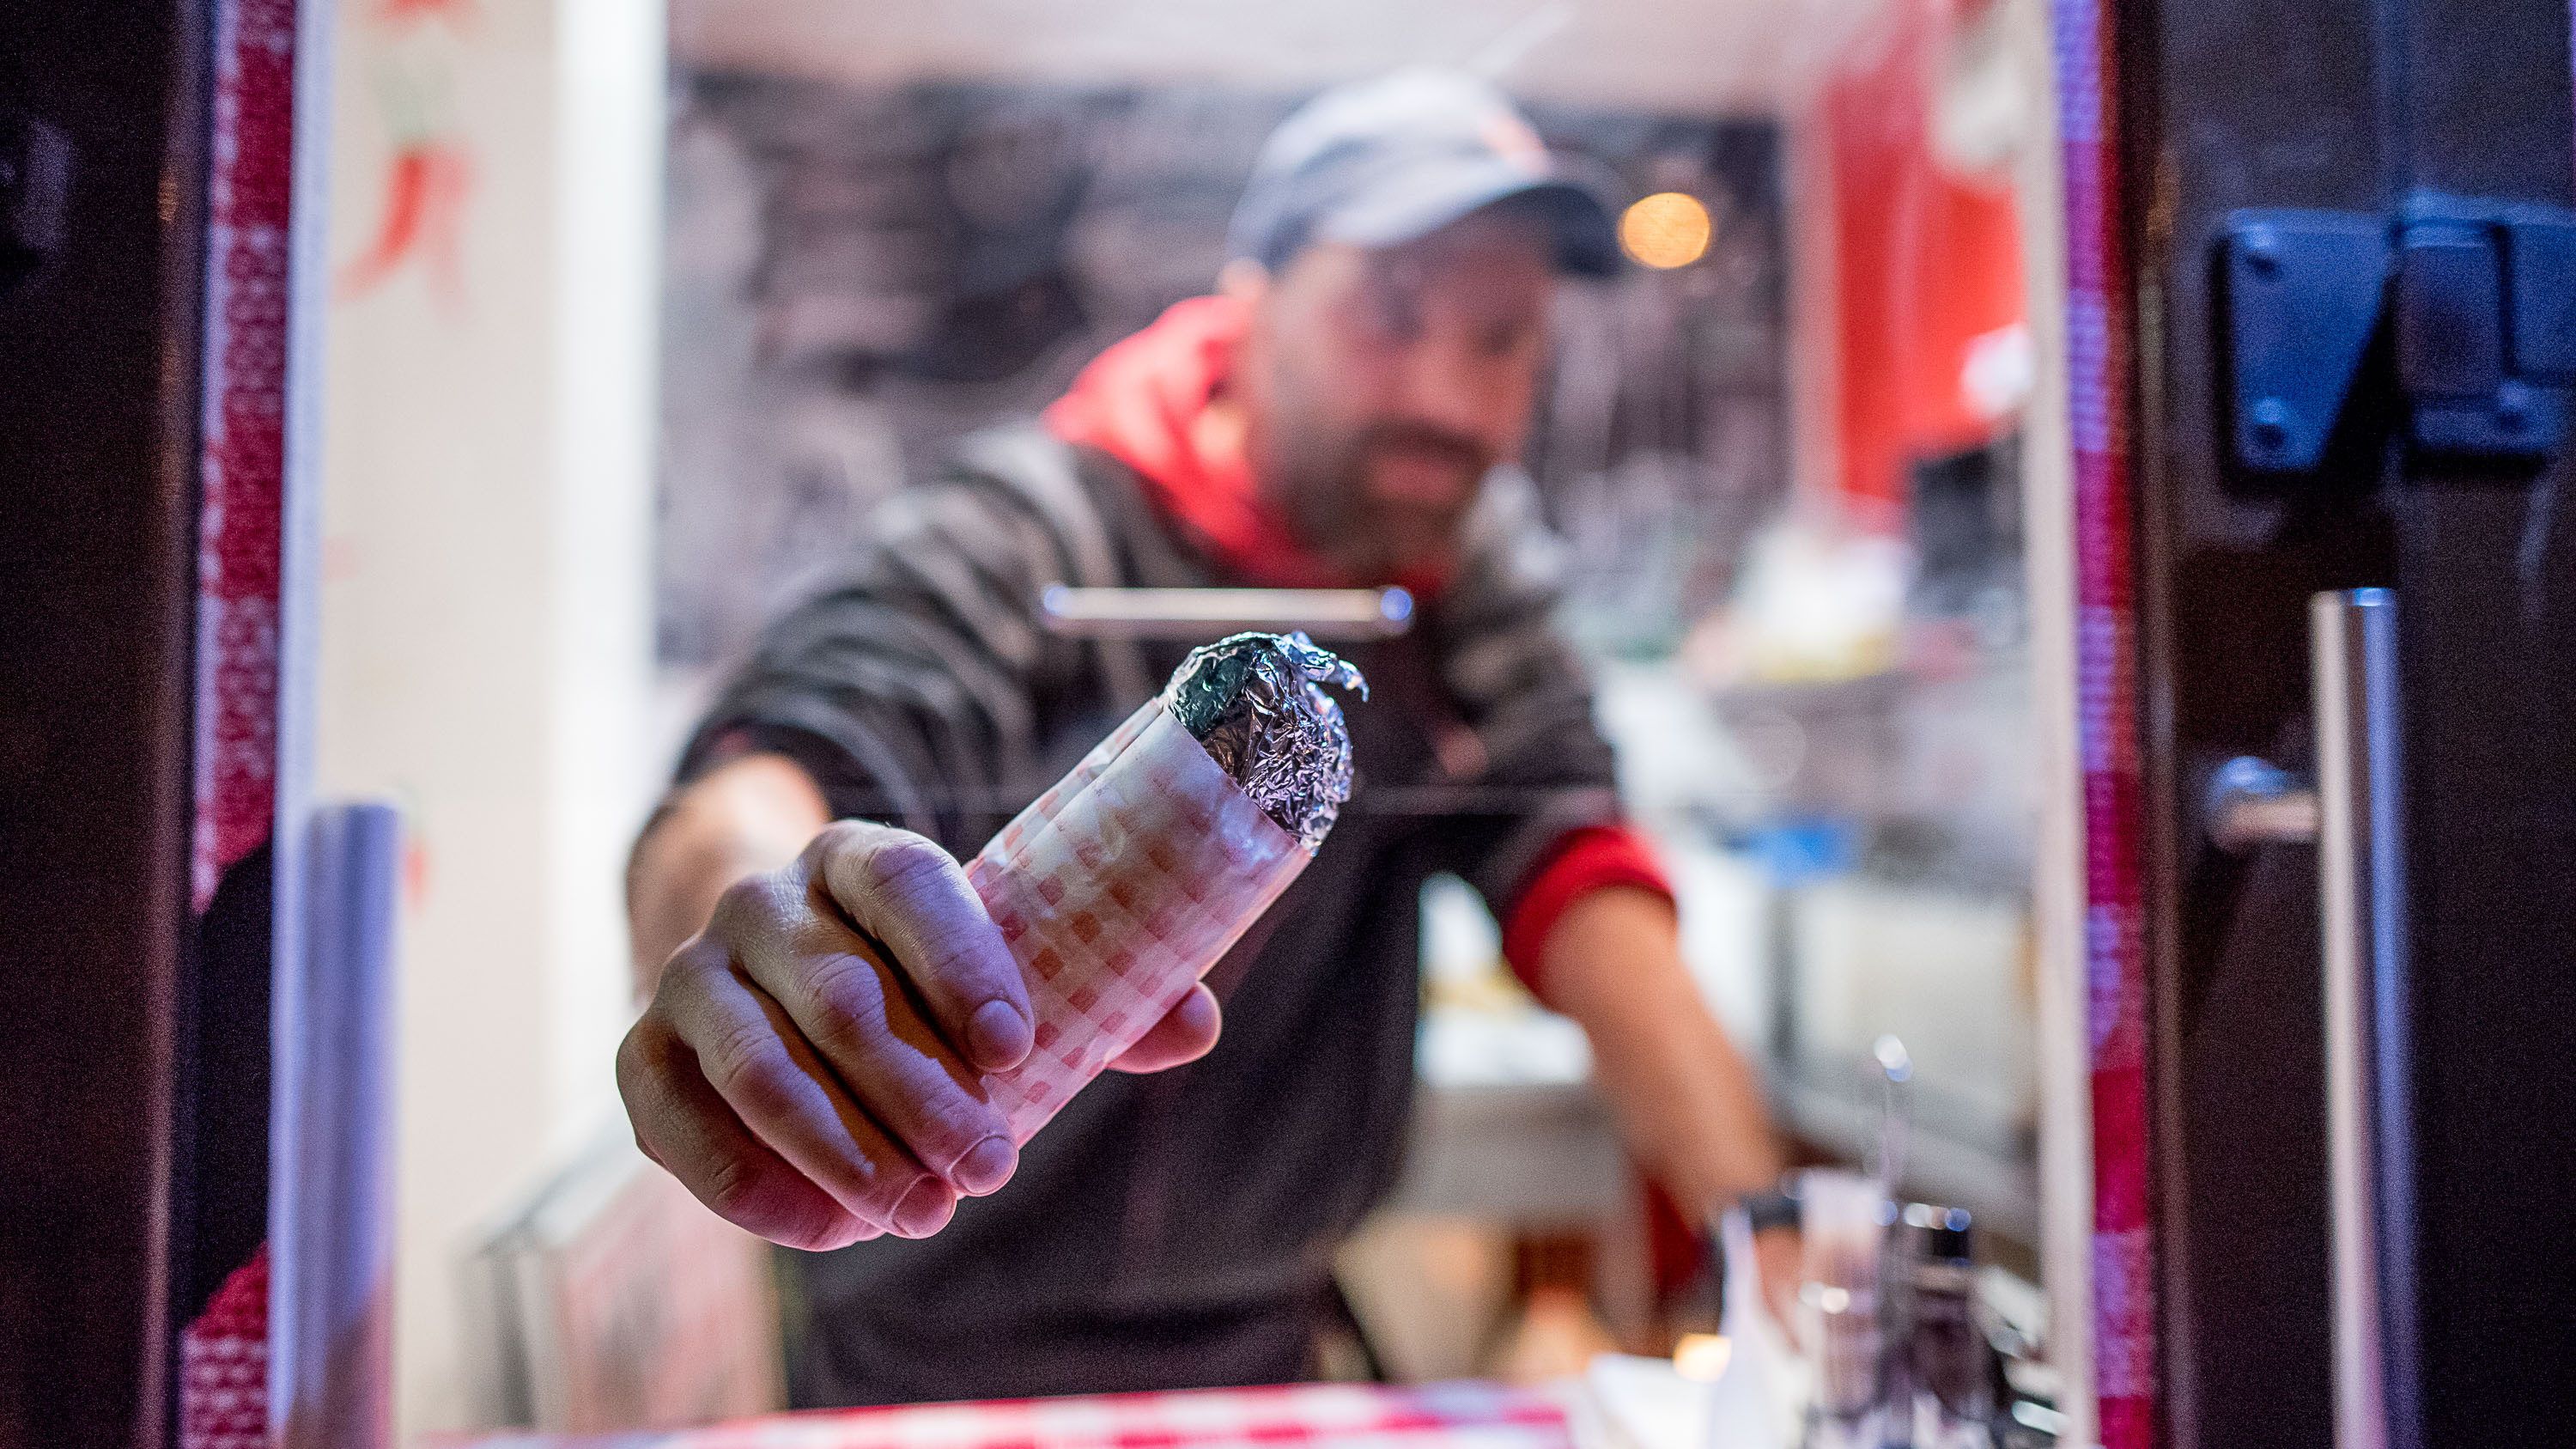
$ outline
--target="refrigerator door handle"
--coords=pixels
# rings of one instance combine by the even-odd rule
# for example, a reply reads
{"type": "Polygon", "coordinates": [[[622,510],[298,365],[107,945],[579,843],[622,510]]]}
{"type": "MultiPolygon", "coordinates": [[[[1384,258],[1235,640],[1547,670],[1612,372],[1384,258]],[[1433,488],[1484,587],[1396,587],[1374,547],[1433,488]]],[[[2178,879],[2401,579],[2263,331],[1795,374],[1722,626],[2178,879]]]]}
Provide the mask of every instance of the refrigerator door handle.
{"type": "Polygon", "coordinates": [[[2335,1431],[2337,1449],[2420,1449],[2422,1439],[2418,1374],[2409,971],[2395,596],[2384,589],[2321,592],[2311,599],[2311,668],[2316,737],[2316,813],[2319,856],[2328,1119],[2335,1431]]]}
{"type": "Polygon", "coordinates": [[[2243,853],[2261,845],[2282,843],[2315,844],[2319,827],[2317,792],[2306,782],[2259,757],[2243,756],[2230,759],[2211,775],[2203,806],[2207,835],[2216,846],[2230,853],[2243,853]]]}
{"type": "Polygon", "coordinates": [[[1041,624],[1050,634],[1080,638],[1134,638],[1200,642],[1239,631],[1303,632],[1323,642],[1383,639],[1405,634],[1414,622],[1415,600],[1401,587],[1330,589],[1081,587],[1058,584],[1045,587],[1038,602],[1041,624]]]}

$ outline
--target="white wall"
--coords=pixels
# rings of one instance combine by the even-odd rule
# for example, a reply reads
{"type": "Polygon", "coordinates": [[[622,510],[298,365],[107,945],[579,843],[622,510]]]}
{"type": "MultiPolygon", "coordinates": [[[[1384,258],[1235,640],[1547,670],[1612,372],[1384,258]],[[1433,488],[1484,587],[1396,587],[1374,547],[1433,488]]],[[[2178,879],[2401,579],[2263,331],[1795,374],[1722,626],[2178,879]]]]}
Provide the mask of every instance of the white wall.
{"type": "Polygon", "coordinates": [[[924,76],[1053,79],[1078,83],[1200,79],[1259,89],[1297,90],[1407,64],[1430,63],[1487,71],[1521,94],[1563,101],[1706,113],[1771,110],[1815,81],[1843,43],[1885,0],[1410,0],[1397,6],[1374,0],[1080,0],[879,0],[671,0],[674,51],[686,66],[878,83],[924,76]]]}
{"type": "Polygon", "coordinates": [[[318,780],[322,794],[382,793],[404,808],[417,850],[402,951],[398,1418],[404,1437],[469,1422],[457,1317],[458,1252],[474,1229],[615,1110],[610,1058],[627,1014],[620,875],[624,845],[659,783],[648,735],[654,325],[662,144],[663,7],[617,0],[490,0],[396,23],[377,0],[342,0],[338,15],[329,255],[343,266],[379,231],[397,144],[427,138],[453,147],[464,163],[453,288],[440,282],[434,244],[365,292],[335,294],[328,327],[318,780]]]}
{"type": "Polygon", "coordinates": [[[2033,666],[2034,764],[2043,781],[2033,887],[2037,967],[2043,1273],[2051,1303],[2051,1356],[2067,1373],[2060,1406],[2069,1417],[2061,1442],[2078,1447],[2099,1441],[2093,1366],[2092,1226],[2094,1213],[2084,881],[2083,786],[2077,737],[2074,489],[2066,328],[2067,289],[2064,195],[2047,8],[2040,0],[2011,0],[2003,22],[2029,104],[2029,136],[2014,162],[2028,290],[2028,321],[2036,353],[2035,386],[2025,412],[2024,527],[2033,666]]]}

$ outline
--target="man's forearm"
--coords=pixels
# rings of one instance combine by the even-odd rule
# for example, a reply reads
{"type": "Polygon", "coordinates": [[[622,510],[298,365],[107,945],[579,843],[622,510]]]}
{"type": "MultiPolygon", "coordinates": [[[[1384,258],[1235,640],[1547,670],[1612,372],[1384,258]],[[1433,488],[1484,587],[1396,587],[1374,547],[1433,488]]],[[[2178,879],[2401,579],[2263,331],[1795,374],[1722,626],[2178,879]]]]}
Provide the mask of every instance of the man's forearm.
{"type": "Polygon", "coordinates": [[[628,867],[628,912],[638,997],[649,994],[669,956],[706,926],[718,896],[737,879],[786,865],[831,818],[821,792],[802,768],[782,755],[757,754],[730,761],[675,793],[639,840],[628,867]]]}
{"type": "Polygon", "coordinates": [[[1723,1033],[1682,961],[1672,907],[1656,893],[1627,886],[1592,890],[1569,905],[1541,947],[1541,971],[1551,1004],[1581,1024],[1594,1046],[1595,1077],[1635,1152],[1689,1208],[1706,1212],[1776,1183],[1783,1164],[1756,1079],[1723,1033]]]}

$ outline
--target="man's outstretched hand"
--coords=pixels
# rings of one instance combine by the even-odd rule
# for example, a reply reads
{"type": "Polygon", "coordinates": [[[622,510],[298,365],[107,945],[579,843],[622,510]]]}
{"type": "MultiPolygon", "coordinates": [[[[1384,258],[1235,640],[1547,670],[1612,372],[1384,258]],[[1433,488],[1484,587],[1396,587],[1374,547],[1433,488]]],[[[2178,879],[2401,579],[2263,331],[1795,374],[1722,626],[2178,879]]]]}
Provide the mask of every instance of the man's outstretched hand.
{"type": "MultiPolygon", "coordinates": [[[[819,1251],[882,1235],[926,1237],[947,1224],[960,1197],[991,1194],[1013,1175],[1019,1155],[979,1078],[1017,1065],[1031,1049],[1034,1027],[1023,976],[958,863],[931,840],[891,827],[847,821],[825,827],[790,865],[725,886],[705,927],[668,958],[648,1006],[619,1049],[616,1075],[640,1147],[721,1216],[775,1243],[819,1251]]],[[[1213,1047],[1220,1023],[1216,999],[1200,985],[1112,1066],[1150,1072],[1193,1060],[1213,1047]]],[[[649,838],[638,860],[707,858],[708,850],[653,851],[649,838]]],[[[708,828],[705,810],[674,812],[678,829],[708,828]]],[[[634,889],[642,896],[663,883],[642,866],[634,889]]],[[[694,788],[721,786],[722,771],[694,788]]]]}

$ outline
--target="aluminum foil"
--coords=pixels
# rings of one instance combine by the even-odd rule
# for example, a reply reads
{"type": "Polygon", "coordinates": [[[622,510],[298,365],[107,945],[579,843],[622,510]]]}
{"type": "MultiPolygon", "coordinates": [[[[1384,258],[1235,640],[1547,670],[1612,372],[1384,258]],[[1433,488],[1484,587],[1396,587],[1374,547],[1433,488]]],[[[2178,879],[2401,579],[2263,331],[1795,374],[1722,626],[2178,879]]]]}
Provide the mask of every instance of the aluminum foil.
{"type": "Polygon", "coordinates": [[[1310,854],[1319,847],[1351,792],[1354,768],[1348,730],[1338,705],[1322,686],[1329,683],[1367,696],[1366,682],[1355,667],[1299,634],[1242,633],[1193,650],[1174,674],[1164,698],[1172,713],[1273,821],[1301,841],[1310,854]]]}

